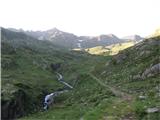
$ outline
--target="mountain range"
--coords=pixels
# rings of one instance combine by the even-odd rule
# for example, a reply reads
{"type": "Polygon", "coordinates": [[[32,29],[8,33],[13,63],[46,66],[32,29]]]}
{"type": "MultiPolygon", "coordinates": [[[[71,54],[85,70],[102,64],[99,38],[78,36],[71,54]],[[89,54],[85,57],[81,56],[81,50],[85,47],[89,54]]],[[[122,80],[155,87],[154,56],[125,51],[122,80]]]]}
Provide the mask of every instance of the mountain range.
{"type": "Polygon", "coordinates": [[[130,40],[137,41],[137,42],[143,39],[145,38],[143,38],[139,35],[129,35],[131,36],[126,36],[121,39],[130,40]]]}
{"type": "Polygon", "coordinates": [[[21,29],[18,30],[18,29],[9,28],[9,30],[15,31],[18,32],[22,32],[39,40],[48,40],[52,42],[56,45],[57,45],[68,48],[73,49],[78,48],[82,49],[94,47],[99,46],[106,46],[114,44],[121,43],[128,41],[133,41],[137,42],[143,39],[141,36],[137,35],[128,36],[123,38],[119,38],[113,34],[104,34],[97,36],[78,36],[71,33],[65,32],[62,31],[56,28],[50,29],[51,30],[41,31],[25,31],[21,29]]]}

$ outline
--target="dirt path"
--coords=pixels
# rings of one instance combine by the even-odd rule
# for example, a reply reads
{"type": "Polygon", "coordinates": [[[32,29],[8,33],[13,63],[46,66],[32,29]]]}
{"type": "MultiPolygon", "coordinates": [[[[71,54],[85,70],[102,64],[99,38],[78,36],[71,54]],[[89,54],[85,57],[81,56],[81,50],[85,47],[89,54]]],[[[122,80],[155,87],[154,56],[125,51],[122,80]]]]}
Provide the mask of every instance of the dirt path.
{"type": "MultiPolygon", "coordinates": [[[[124,92],[123,92],[120,90],[112,86],[106,85],[106,84],[102,82],[103,81],[92,74],[89,75],[94,78],[99,84],[110,89],[113,93],[114,94],[116,94],[114,95],[122,99],[122,101],[125,101],[130,104],[133,100],[133,96],[130,95],[124,92]]],[[[135,120],[134,115],[133,113],[127,113],[126,115],[119,119],[124,120],[135,120]]],[[[104,116],[106,117],[103,119],[108,120],[109,119],[108,116],[104,116]]]]}
{"type": "Polygon", "coordinates": [[[110,89],[117,97],[120,97],[124,100],[130,101],[134,98],[132,96],[124,92],[123,92],[116,88],[112,86],[107,85],[103,82],[101,81],[103,80],[101,80],[92,74],[89,75],[94,78],[99,84],[110,89]]]}

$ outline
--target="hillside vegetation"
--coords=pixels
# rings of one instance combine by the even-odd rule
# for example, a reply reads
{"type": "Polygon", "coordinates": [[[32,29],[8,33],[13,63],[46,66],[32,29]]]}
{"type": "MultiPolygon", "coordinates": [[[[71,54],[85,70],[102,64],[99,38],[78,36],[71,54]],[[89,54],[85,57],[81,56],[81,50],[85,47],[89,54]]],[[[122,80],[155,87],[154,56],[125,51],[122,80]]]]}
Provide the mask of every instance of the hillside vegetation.
{"type": "Polygon", "coordinates": [[[114,55],[119,50],[119,53],[113,56],[108,56],[108,51],[103,53],[103,56],[91,55],[84,51],[73,51],[58,47],[48,41],[40,41],[23,33],[13,32],[2,28],[2,119],[17,118],[24,120],[33,120],[37,119],[50,120],[108,120],[147,120],[145,119],[154,120],[158,120],[160,116],[159,110],[160,106],[160,86],[159,73],[160,69],[159,65],[160,47],[159,49],[160,41],[160,37],[149,38],[135,45],[123,50],[123,45],[117,45],[120,48],[117,50],[116,46],[112,48],[114,55]],[[54,103],[48,111],[43,111],[43,106],[42,106],[45,95],[55,91],[64,87],[64,86],[57,81],[56,75],[50,67],[51,63],[55,64],[60,62],[61,66],[57,71],[63,75],[65,81],[73,86],[74,86],[73,90],[57,96],[54,103]],[[146,111],[150,108],[157,108],[158,112],[149,113],[146,111]]]}
{"type": "Polygon", "coordinates": [[[91,48],[85,49],[85,51],[91,54],[100,55],[106,55],[104,56],[110,55],[114,55],[118,53],[120,51],[132,46],[136,43],[133,42],[127,42],[123,43],[120,43],[107,46],[99,46],[91,48]]]}
{"type": "Polygon", "coordinates": [[[160,113],[155,113],[147,114],[146,111],[149,108],[159,108],[160,106],[160,100],[159,102],[160,96],[160,58],[159,60],[160,52],[160,36],[152,38],[147,39],[144,41],[139,43],[132,47],[122,51],[118,54],[112,57],[112,59],[104,64],[98,64],[93,72],[94,76],[95,75],[101,79],[103,83],[107,84],[107,85],[115,87],[115,88],[120,90],[133,96],[134,96],[134,100],[131,101],[134,103],[131,103],[133,112],[137,118],[135,119],[146,120],[144,119],[154,120],[158,120],[160,117],[160,113]]]}
{"type": "Polygon", "coordinates": [[[158,120],[160,117],[160,113],[158,112],[148,113],[148,111],[153,108],[155,109],[160,107],[159,94],[160,81],[159,78],[159,48],[160,37],[151,38],[139,43],[132,47],[122,51],[118,54],[110,58],[106,57],[105,59],[91,67],[89,72],[84,73],[78,77],[79,81],[76,88],[71,92],[64,95],[70,97],[64,101],[60,104],[54,104],[50,110],[46,112],[40,112],[36,114],[23,118],[24,120],[31,119],[52,119],[60,119],[73,120],[77,119],[88,120],[120,120],[118,119],[127,120],[125,119],[134,120],[158,120]]]}
{"type": "MultiPolygon", "coordinates": [[[[82,71],[80,68],[86,64],[86,63],[91,65],[90,60],[91,56],[85,53],[81,52],[67,51],[69,50],[54,46],[51,42],[45,41],[40,41],[28,36],[23,33],[12,32],[6,29],[2,29],[2,94],[2,118],[9,119],[7,118],[19,117],[27,114],[31,112],[39,111],[42,107],[44,98],[46,94],[53,92],[63,87],[62,85],[57,82],[56,74],[51,70],[50,65],[51,63],[55,64],[56,63],[60,63],[62,67],[62,73],[67,81],[69,78],[71,85],[78,76],[78,71],[82,71]],[[69,75],[68,73],[73,73],[69,75]]],[[[83,69],[88,69],[87,67],[83,69]]]]}

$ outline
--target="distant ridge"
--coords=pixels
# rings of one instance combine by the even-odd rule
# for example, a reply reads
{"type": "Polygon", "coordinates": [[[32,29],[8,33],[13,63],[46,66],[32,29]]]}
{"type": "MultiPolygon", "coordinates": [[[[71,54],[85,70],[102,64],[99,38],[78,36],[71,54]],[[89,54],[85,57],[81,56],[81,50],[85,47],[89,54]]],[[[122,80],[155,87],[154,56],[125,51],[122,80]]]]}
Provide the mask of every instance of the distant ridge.
{"type": "Polygon", "coordinates": [[[33,37],[39,40],[48,40],[52,42],[56,45],[64,47],[71,49],[79,48],[82,49],[94,47],[99,46],[105,46],[120,43],[126,42],[126,40],[129,41],[137,41],[144,39],[138,35],[134,35],[125,37],[121,39],[116,36],[117,35],[111,34],[102,34],[98,36],[78,36],[71,33],[65,32],[62,31],[56,28],[54,28],[44,31],[25,31],[21,29],[18,30],[13,28],[10,28],[8,29],[14,31],[19,32],[23,32],[28,35],[33,37]]]}
{"type": "Polygon", "coordinates": [[[131,36],[126,36],[121,39],[129,40],[138,41],[144,39],[144,38],[138,35],[129,35],[131,36]]]}

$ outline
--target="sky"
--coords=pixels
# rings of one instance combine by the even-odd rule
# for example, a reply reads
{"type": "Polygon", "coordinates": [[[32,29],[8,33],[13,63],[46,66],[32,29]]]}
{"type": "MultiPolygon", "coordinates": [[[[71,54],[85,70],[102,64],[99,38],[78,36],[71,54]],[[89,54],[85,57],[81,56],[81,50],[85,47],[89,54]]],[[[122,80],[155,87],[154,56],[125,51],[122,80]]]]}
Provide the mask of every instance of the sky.
{"type": "Polygon", "coordinates": [[[160,0],[0,0],[0,26],[7,28],[17,28],[17,29],[21,28],[25,30],[45,30],[50,29],[55,27],[63,31],[73,33],[77,35],[85,35],[94,36],[102,34],[109,34],[113,33],[119,37],[121,37],[129,35],[138,34],[144,37],[149,35],[153,33],[155,29],[160,28],[160,0]]]}

